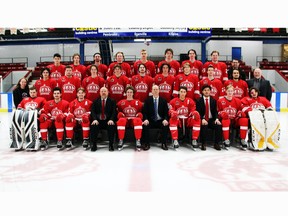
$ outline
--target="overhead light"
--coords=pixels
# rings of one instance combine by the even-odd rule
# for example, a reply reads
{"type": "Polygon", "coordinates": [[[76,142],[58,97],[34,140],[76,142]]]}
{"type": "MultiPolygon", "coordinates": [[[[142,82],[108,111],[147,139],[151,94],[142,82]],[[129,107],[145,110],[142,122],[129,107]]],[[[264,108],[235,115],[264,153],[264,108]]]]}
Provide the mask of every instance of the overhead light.
{"type": "Polygon", "coordinates": [[[134,42],[151,42],[151,39],[134,39],[134,42]]]}

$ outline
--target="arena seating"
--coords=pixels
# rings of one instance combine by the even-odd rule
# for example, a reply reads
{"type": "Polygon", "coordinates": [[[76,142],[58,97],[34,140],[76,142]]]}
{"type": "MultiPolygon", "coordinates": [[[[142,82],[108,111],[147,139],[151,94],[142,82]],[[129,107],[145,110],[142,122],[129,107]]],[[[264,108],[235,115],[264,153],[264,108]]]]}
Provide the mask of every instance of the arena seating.
{"type": "Polygon", "coordinates": [[[26,70],[25,63],[0,63],[0,75],[5,76],[9,71],[14,70],[12,71],[22,70],[26,70]]]}

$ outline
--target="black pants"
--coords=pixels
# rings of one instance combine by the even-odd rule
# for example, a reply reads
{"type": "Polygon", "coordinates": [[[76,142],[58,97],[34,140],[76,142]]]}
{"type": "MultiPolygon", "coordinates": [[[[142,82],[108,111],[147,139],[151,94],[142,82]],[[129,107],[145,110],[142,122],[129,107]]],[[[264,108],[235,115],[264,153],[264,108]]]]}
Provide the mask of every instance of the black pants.
{"type": "Polygon", "coordinates": [[[108,131],[108,134],[109,144],[113,144],[114,143],[114,139],[116,130],[116,125],[108,125],[106,120],[99,120],[99,124],[97,125],[90,125],[90,138],[91,142],[96,144],[97,142],[97,138],[100,130],[104,129],[108,131]]]}
{"type": "Polygon", "coordinates": [[[209,119],[208,124],[209,125],[201,125],[200,135],[200,139],[202,144],[206,144],[206,140],[208,132],[208,129],[210,129],[214,130],[214,141],[215,143],[219,143],[222,139],[222,125],[218,125],[214,123],[216,121],[212,119],[209,119]]]}
{"type": "Polygon", "coordinates": [[[162,121],[164,120],[160,120],[156,121],[149,121],[149,125],[146,125],[148,126],[143,125],[142,135],[141,142],[145,144],[150,144],[150,129],[161,129],[161,144],[166,144],[167,140],[167,138],[169,130],[169,125],[165,126],[163,126],[162,121]]]}

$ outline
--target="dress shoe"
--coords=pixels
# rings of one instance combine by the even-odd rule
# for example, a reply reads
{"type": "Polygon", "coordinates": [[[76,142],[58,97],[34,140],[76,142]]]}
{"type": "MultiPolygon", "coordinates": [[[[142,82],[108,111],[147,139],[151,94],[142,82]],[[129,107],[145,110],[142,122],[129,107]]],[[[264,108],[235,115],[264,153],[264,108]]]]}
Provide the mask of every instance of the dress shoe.
{"type": "Polygon", "coordinates": [[[206,144],[202,144],[201,146],[201,150],[206,151],[206,144]]]}
{"type": "Polygon", "coordinates": [[[97,151],[97,144],[93,143],[91,147],[91,151],[93,152],[97,151]]]}
{"type": "Polygon", "coordinates": [[[114,149],[113,144],[109,144],[109,151],[114,151],[114,149]]]}
{"type": "Polygon", "coordinates": [[[150,144],[144,144],[143,149],[145,151],[149,150],[150,148],[150,144]]]}
{"type": "Polygon", "coordinates": [[[168,150],[167,144],[165,143],[166,144],[162,143],[162,149],[164,150],[168,150]]]}
{"type": "Polygon", "coordinates": [[[215,149],[219,151],[221,150],[220,144],[219,143],[215,143],[214,146],[215,149]]]}

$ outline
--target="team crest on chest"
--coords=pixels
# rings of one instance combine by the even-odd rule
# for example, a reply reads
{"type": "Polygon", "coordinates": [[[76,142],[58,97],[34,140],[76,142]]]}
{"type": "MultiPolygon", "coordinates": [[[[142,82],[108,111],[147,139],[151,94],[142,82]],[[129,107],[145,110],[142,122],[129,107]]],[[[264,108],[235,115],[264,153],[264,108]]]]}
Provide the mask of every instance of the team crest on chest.
{"type": "Polygon", "coordinates": [[[68,83],[63,85],[63,91],[66,93],[73,93],[75,90],[75,86],[72,84],[68,82],[68,83]]]}
{"type": "Polygon", "coordinates": [[[148,88],[147,84],[142,82],[141,83],[137,83],[135,86],[135,88],[137,92],[147,92],[148,88]]]}
{"type": "Polygon", "coordinates": [[[99,86],[97,84],[91,83],[87,85],[87,91],[90,93],[97,93],[99,90],[99,86]]]}
{"type": "Polygon", "coordinates": [[[39,91],[40,95],[49,95],[51,92],[51,88],[48,86],[44,85],[40,87],[39,91]]]}
{"type": "Polygon", "coordinates": [[[113,93],[114,94],[122,94],[124,90],[124,89],[123,85],[121,85],[117,83],[117,84],[111,86],[111,90],[113,93]]]}

